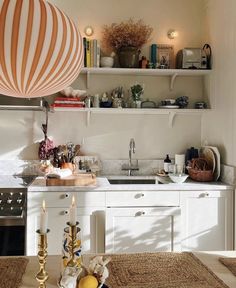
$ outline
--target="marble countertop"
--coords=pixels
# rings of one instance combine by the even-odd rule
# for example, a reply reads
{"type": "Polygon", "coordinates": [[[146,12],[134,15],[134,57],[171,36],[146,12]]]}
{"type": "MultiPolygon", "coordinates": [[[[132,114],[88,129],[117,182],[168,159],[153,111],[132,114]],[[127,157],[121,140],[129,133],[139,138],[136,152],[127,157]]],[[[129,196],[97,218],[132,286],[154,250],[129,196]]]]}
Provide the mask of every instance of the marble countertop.
{"type": "Polygon", "coordinates": [[[111,176],[97,177],[97,185],[95,186],[46,186],[46,180],[42,177],[38,177],[28,188],[28,192],[39,191],[37,192],[46,191],[56,192],[65,191],[118,191],[186,191],[193,190],[191,191],[221,190],[226,190],[231,189],[234,187],[220,182],[212,182],[206,183],[200,182],[196,182],[188,180],[184,183],[179,184],[175,183],[162,184],[158,184],[158,178],[155,176],[116,176],[111,176]],[[156,184],[110,184],[108,179],[156,179],[156,184]]]}
{"type": "MultiPolygon", "coordinates": [[[[218,257],[236,257],[236,251],[224,251],[222,252],[219,251],[215,252],[194,252],[195,255],[209,268],[227,285],[231,288],[236,288],[236,277],[223,265],[218,261],[218,257]]],[[[47,282],[47,288],[54,288],[58,287],[56,283],[59,277],[60,271],[60,264],[61,256],[48,256],[47,261],[46,267],[49,274],[49,278],[47,282]]],[[[39,267],[37,257],[29,257],[30,260],[25,273],[23,277],[22,284],[19,288],[33,288],[37,287],[37,282],[34,276],[38,271],[39,267]]]]}

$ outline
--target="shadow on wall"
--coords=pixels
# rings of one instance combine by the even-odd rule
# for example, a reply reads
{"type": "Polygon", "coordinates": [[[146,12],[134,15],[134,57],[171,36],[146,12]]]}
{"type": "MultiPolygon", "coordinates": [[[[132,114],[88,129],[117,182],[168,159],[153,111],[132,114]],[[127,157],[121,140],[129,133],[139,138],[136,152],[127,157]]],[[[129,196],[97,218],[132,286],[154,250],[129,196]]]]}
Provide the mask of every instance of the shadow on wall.
{"type": "Polygon", "coordinates": [[[30,154],[31,155],[33,161],[34,159],[38,159],[38,152],[39,146],[39,142],[35,142],[37,143],[34,143],[23,148],[19,154],[18,157],[21,160],[31,160],[31,159],[28,159],[30,154]]]}

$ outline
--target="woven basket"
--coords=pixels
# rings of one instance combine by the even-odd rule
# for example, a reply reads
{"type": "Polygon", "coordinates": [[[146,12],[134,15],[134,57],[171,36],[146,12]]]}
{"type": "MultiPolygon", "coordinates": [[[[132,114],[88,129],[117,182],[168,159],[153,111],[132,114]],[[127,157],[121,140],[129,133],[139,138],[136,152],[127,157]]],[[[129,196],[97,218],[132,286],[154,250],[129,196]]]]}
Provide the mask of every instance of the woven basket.
{"type": "Polygon", "coordinates": [[[209,167],[208,164],[207,160],[203,158],[192,159],[192,167],[188,168],[189,177],[193,180],[200,182],[208,182],[213,181],[213,171],[208,168],[209,167]]]}

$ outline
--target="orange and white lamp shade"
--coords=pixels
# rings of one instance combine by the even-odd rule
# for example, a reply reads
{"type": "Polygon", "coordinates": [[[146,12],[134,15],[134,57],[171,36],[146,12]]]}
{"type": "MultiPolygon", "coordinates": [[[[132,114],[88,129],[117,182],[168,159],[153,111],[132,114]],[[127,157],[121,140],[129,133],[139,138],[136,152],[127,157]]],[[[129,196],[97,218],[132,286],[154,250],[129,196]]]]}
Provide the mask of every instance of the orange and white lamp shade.
{"type": "Polygon", "coordinates": [[[82,38],[74,23],[61,11],[53,5],[43,0],[0,0],[0,94],[9,96],[27,98],[47,96],[57,92],[63,89],[73,82],[78,76],[83,64],[83,49],[82,38]]]}

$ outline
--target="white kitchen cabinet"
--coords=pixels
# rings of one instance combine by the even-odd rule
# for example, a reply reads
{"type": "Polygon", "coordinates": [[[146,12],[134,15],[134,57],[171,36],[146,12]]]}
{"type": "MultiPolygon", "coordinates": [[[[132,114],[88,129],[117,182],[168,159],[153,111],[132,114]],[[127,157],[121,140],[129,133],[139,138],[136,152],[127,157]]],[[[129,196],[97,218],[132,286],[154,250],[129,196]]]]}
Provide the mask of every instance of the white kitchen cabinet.
{"type": "Polygon", "coordinates": [[[120,207],[118,208],[107,208],[106,213],[106,253],[121,253],[144,252],[169,251],[180,251],[180,207],[138,207],[134,208],[128,207],[120,207]]]}
{"type": "MultiPolygon", "coordinates": [[[[71,201],[67,200],[71,198],[72,193],[42,192],[33,192],[28,194],[27,225],[27,239],[26,252],[28,256],[35,255],[37,254],[37,233],[35,233],[39,226],[39,219],[41,202],[42,198],[46,198],[46,202],[48,214],[48,228],[50,229],[50,233],[48,233],[48,254],[50,255],[61,254],[62,248],[63,232],[69,220],[69,208],[71,201]],[[65,199],[63,195],[67,195],[65,199]]],[[[104,225],[104,206],[91,206],[99,195],[101,193],[86,192],[73,193],[77,201],[77,217],[81,231],[82,251],[85,253],[104,253],[104,225]]],[[[101,201],[103,193],[100,198],[99,204],[105,204],[101,201]]]]}
{"type": "Polygon", "coordinates": [[[233,191],[226,190],[224,191],[189,191],[181,192],[180,196],[181,202],[181,218],[182,250],[189,251],[205,251],[210,250],[214,251],[233,250],[233,191]]]}

